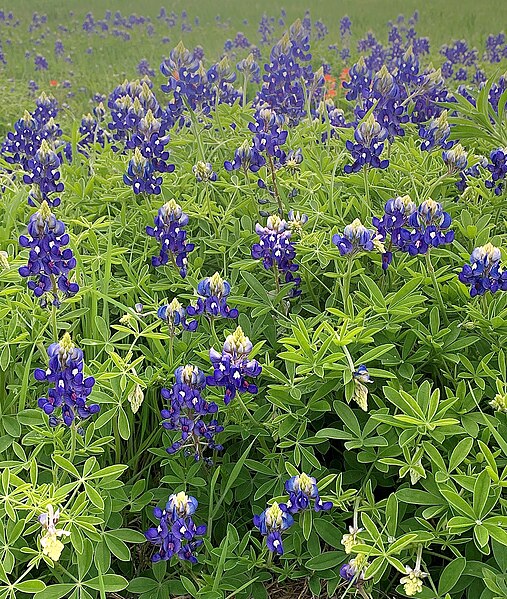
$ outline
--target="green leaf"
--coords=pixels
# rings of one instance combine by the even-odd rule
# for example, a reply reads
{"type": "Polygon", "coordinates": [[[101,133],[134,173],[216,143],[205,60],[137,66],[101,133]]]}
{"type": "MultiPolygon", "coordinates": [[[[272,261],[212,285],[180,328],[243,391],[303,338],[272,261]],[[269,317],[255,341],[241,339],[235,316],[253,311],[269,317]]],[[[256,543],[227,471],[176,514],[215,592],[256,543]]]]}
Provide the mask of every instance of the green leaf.
{"type": "Polygon", "coordinates": [[[447,489],[441,489],[440,492],[444,496],[454,509],[463,515],[475,520],[477,519],[473,509],[461,496],[454,492],[447,489]]]}
{"type": "Polygon", "coordinates": [[[316,556],[312,558],[306,562],[306,568],[313,571],[320,571],[324,570],[333,569],[339,566],[343,561],[346,557],[346,553],[339,551],[332,551],[328,552],[325,552],[320,555],[316,556]]]}
{"type": "Polygon", "coordinates": [[[438,587],[438,592],[441,596],[452,590],[459,580],[466,566],[466,560],[463,556],[455,559],[446,566],[440,575],[438,587]]]}
{"type": "Polygon", "coordinates": [[[80,478],[80,474],[73,464],[68,460],[62,456],[58,454],[53,454],[53,460],[57,465],[77,478],[80,478]]]}
{"type": "Polygon", "coordinates": [[[75,589],[75,584],[52,584],[43,590],[37,593],[34,597],[34,599],[60,599],[71,593],[71,591],[75,589]]]}
{"type": "Polygon", "coordinates": [[[14,586],[17,590],[22,592],[31,594],[40,592],[46,588],[46,586],[43,581],[35,579],[30,580],[25,580],[14,584],[14,586]]]}
{"type": "Polygon", "coordinates": [[[122,576],[114,574],[104,574],[100,577],[96,577],[85,581],[84,580],[82,584],[86,586],[95,590],[101,590],[101,588],[107,592],[111,593],[120,591],[124,589],[128,586],[128,581],[122,576]]]}
{"type": "Polygon", "coordinates": [[[473,510],[478,519],[481,519],[484,515],[485,508],[488,498],[491,485],[491,480],[488,472],[484,470],[477,478],[475,483],[473,495],[473,510]]]}
{"type": "Polygon", "coordinates": [[[470,437],[466,437],[459,442],[453,450],[449,459],[449,472],[455,470],[465,459],[470,453],[474,440],[470,437]]]}

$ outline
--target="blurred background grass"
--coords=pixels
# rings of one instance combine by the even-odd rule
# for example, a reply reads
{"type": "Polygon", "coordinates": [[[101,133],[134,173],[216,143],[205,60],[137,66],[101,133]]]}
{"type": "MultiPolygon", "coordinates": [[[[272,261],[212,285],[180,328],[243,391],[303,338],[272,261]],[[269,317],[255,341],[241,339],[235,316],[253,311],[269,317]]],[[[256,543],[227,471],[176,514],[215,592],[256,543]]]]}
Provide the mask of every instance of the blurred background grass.
{"type": "MultiPolygon", "coordinates": [[[[0,108],[0,133],[8,128],[22,113],[23,109],[33,104],[34,95],[29,95],[28,82],[34,80],[41,91],[51,91],[60,102],[69,104],[69,117],[90,110],[89,100],[95,92],[107,94],[122,81],[139,77],[137,66],[141,59],[147,59],[155,74],[155,87],[159,88],[162,78],[159,71],[160,62],[181,39],[189,49],[201,44],[205,51],[205,61],[208,65],[221,56],[226,39],[233,39],[238,31],[242,31],[252,44],[260,45],[259,21],[264,13],[275,18],[273,40],[278,39],[289,24],[309,10],[312,21],[322,20],[330,32],[323,41],[311,43],[315,63],[329,62],[336,73],[344,66],[336,54],[327,49],[330,44],[340,44],[339,21],[346,14],[352,19],[351,49],[370,29],[383,44],[387,41],[387,22],[402,13],[408,18],[418,9],[417,33],[430,37],[432,59],[436,66],[444,61],[439,54],[440,45],[456,39],[466,39],[469,44],[478,48],[481,56],[488,34],[497,34],[507,26],[507,0],[411,0],[292,0],[284,4],[267,0],[173,0],[169,3],[162,0],[18,0],[4,1],[0,6],[6,12],[12,11],[21,24],[15,28],[0,24],[0,41],[8,63],[0,66],[0,84],[3,90],[3,102],[0,108]],[[85,15],[90,12],[96,20],[103,19],[107,10],[120,11],[124,16],[133,13],[151,18],[155,30],[152,36],[147,35],[147,24],[128,29],[130,40],[125,41],[109,32],[103,35],[83,31],[82,26],[85,15]],[[162,6],[178,15],[177,25],[172,28],[157,18],[162,6]],[[30,32],[29,28],[34,11],[48,16],[48,23],[30,32]],[[61,39],[72,64],[54,56],[55,39],[61,39]],[[34,57],[37,53],[45,56],[49,64],[48,71],[34,71],[34,57]],[[187,11],[187,21],[192,27],[192,31],[181,31],[181,11],[187,11]],[[278,24],[282,7],[286,10],[285,25],[278,24]],[[62,89],[61,83],[66,80],[71,81],[70,98],[68,89],[62,89]],[[51,87],[51,80],[59,81],[57,88],[51,87]],[[61,31],[60,25],[69,31],[61,31]]],[[[233,61],[246,56],[248,50],[239,50],[233,61]]],[[[262,54],[267,55],[270,47],[265,47],[262,54]]]]}

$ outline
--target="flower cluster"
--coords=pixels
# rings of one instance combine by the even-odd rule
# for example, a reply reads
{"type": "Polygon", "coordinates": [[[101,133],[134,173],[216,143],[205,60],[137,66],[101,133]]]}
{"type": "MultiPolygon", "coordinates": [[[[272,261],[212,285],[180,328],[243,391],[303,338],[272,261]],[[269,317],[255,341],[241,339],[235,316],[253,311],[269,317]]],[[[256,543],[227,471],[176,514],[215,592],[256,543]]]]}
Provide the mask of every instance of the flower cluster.
{"type": "Polygon", "coordinates": [[[292,477],[285,482],[285,489],[289,494],[288,502],[279,504],[276,501],[259,515],[254,516],[253,523],[259,530],[260,534],[266,537],[266,544],[269,551],[282,555],[284,551],[281,533],[291,527],[294,523],[294,515],[309,508],[312,500],[314,501],[314,510],[317,512],[330,510],[334,504],[330,501],[324,502],[320,497],[315,477],[314,479],[304,473],[292,477]]]}
{"type": "Polygon", "coordinates": [[[92,390],[96,380],[92,377],[85,377],[83,373],[84,366],[83,351],[74,345],[69,334],[65,332],[60,342],[51,344],[48,349],[49,362],[47,370],[38,369],[34,370],[34,376],[37,381],[47,381],[55,385],[49,389],[47,397],[43,397],[38,400],[39,407],[50,416],[49,420],[50,426],[55,426],[62,421],[66,426],[71,426],[76,418],[86,419],[99,412],[100,408],[99,404],[87,404],[87,399],[92,390]],[[61,419],[54,415],[57,408],[61,409],[61,419]]]}
{"type": "Polygon", "coordinates": [[[248,126],[251,132],[254,133],[253,143],[256,150],[261,153],[265,153],[270,157],[274,157],[279,162],[283,164],[286,158],[285,152],[279,147],[286,143],[288,132],[282,129],[285,120],[283,116],[279,115],[271,109],[267,108],[262,108],[255,116],[255,123],[250,122],[248,126]]]}
{"type": "Polygon", "coordinates": [[[217,179],[217,173],[213,171],[212,163],[206,163],[202,161],[198,161],[197,164],[192,167],[192,171],[195,175],[196,179],[199,183],[204,182],[215,182],[217,179]]]}
{"type": "Polygon", "coordinates": [[[31,184],[33,188],[29,196],[29,202],[31,206],[39,205],[42,201],[46,201],[49,205],[57,207],[60,203],[60,197],[52,197],[52,193],[59,193],[63,191],[65,185],[60,180],[60,173],[59,169],[61,162],[61,158],[54,152],[46,139],[44,139],[33,157],[27,161],[26,167],[29,172],[25,173],[23,177],[23,182],[27,184],[31,184]]]}
{"type": "Polygon", "coordinates": [[[352,398],[365,413],[368,409],[368,389],[365,384],[373,382],[365,365],[361,364],[356,371],[352,372],[354,388],[353,391],[352,398]]]}
{"type": "Polygon", "coordinates": [[[390,162],[386,159],[381,160],[381,156],[384,146],[384,142],[388,136],[388,130],[377,122],[372,112],[368,117],[357,126],[354,132],[354,138],[356,143],[350,140],[346,140],[346,147],[351,153],[354,163],[345,165],[344,170],[347,174],[357,172],[366,166],[383,169],[387,168],[390,162]]]}
{"type": "Polygon", "coordinates": [[[187,310],[190,316],[206,313],[211,317],[238,318],[238,310],[227,305],[227,299],[230,293],[230,284],[222,279],[218,272],[211,277],[207,277],[199,282],[197,288],[197,292],[200,297],[198,298],[195,306],[189,306],[187,310]]]}
{"type": "Polygon", "coordinates": [[[50,503],[47,507],[47,512],[42,513],[39,517],[38,520],[42,527],[43,532],[40,541],[43,554],[47,556],[54,561],[58,561],[64,548],[64,544],[59,539],[62,537],[68,537],[72,534],[70,532],[56,527],[60,517],[60,511],[58,508],[55,512],[53,507],[50,503]]]}
{"type": "Polygon", "coordinates": [[[183,330],[194,331],[197,329],[198,324],[197,320],[187,321],[187,315],[193,315],[185,309],[175,297],[171,302],[158,308],[157,314],[159,318],[168,324],[171,337],[173,337],[179,325],[183,330]]]}
{"type": "Polygon", "coordinates": [[[423,141],[421,144],[421,150],[426,151],[430,151],[439,145],[444,150],[448,150],[452,147],[453,142],[448,140],[450,133],[450,126],[447,119],[447,112],[443,111],[439,117],[431,119],[427,125],[424,125],[419,128],[419,135],[423,141]]]}
{"type": "Polygon", "coordinates": [[[152,527],[145,532],[145,536],[148,541],[157,547],[157,551],[152,557],[153,562],[164,560],[169,560],[175,555],[181,560],[197,564],[196,550],[204,542],[197,537],[203,536],[208,528],[204,525],[196,526],[192,517],[198,506],[197,500],[191,496],[187,496],[184,491],[170,496],[164,510],[157,507],[154,510],[154,516],[159,522],[156,528],[152,527]]]}
{"type": "Polygon", "coordinates": [[[249,359],[249,355],[253,347],[251,341],[244,334],[242,329],[238,326],[233,334],[227,335],[221,354],[211,347],[209,354],[214,371],[212,375],[207,377],[207,385],[225,388],[224,401],[226,405],[239,393],[247,392],[253,394],[257,393],[258,389],[256,385],[248,381],[247,377],[255,378],[260,375],[262,369],[258,361],[249,359]]]}
{"type": "Polygon", "coordinates": [[[382,268],[387,269],[392,260],[392,249],[396,248],[411,255],[426,254],[430,248],[450,243],[454,240],[454,231],[450,230],[451,218],[449,214],[443,210],[441,204],[429,199],[422,202],[418,208],[408,195],[389,200],[384,206],[384,214],[381,218],[375,217],[371,220],[377,229],[382,243],[387,246],[387,250],[383,254],[382,268]]]}
{"type": "Polygon", "coordinates": [[[154,220],[154,227],[147,226],[146,231],[149,236],[154,237],[161,243],[160,255],[152,257],[152,264],[156,267],[164,265],[168,263],[170,258],[174,265],[178,267],[181,276],[185,278],[187,271],[187,256],[194,248],[194,244],[187,241],[187,232],[183,227],[188,224],[188,215],[183,212],[181,207],[172,199],[160,208],[157,215],[154,220]]]}
{"type": "Polygon", "coordinates": [[[485,245],[474,249],[470,258],[470,264],[465,264],[462,269],[459,275],[459,280],[466,285],[470,287],[470,296],[484,295],[488,291],[494,293],[499,290],[503,291],[507,291],[507,271],[500,268],[501,253],[499,248],[495,247],[490,242],[485,245]]]}
{"type": "Polygon", "coordinates": [[[70,145],[61,141],[62,130],[55,120],[58,110],[56,100],[52,97],[42,93],[36,101],[36,108],[32,113],[25,111],[24,116],[15,123],[14,130],[8,133],[2,146],[1,151],[7,163],[14,165],[18,163],[25,172],[23,179],[25,183],[32,185],[32,190],[28,197],[28,201],[31,206],[39,205],[45,199],[51,206],[58,206],[60,202],[60,197],[51,197],[53,193],[62,191],[64,186],[60,179],[59,167],[62,160],[57,153],[62,147],[68,155],[70,151],[70,145]]]}
{"type": "Polygon", "coordinates": [[[493,150],[490,154],[490,163],[487,164],[486,168],[491,174],[491,179],[485,180],[485,185],[486,187],[494,190],[495,195],[499,196],[502,194],[504,187],[504,180],[507,176],[507,148],[493,150]]]}
{"type": "MultiPolygon", "coordinates": [[[[206,416],[214,414],[218,411],[217,403],[205,401],[201,394],[206,386],[206,378],[203,372],[191,364],[184,367],[179,367],[175,372],[176,383],[169,389],[163,388],[161,392],[162,396],[169,404],[168,408],[161,410],[162,424],[166,430],[177,431],[181,433],[181,438],[175,441],[166,451],[171,455],[183,448],[185,455],[192,455],[196,461],[201,461],[205,450],[222,450],[222,446],[214,442],[214,436],[224,430],[215,418],[205,423],[206,416]]],[[[204,458],[207,463],[211,462],[210,458],[204,458]]]]}
{"type": "Polygon", "coordinates": [[[282,508],[291,514],[295,514],[308,508],[312,499],[314,502],[314,508],[315,512],[328,511],[334,506],[331,501],[324,502],[320,497],[316,479],[303,473],[302,474],[294,476],[287,480],[285,484],[285,489],[289,494],[289,498],[287,502],[282,504],[282,508]]]}
{"type": "Polygon", "coordinates": [[[449,149],[442,152],[442,156],[443,160],[447,167],[450,174],[455,174],[460,172],[466,169],[468,162],[468,154],[460,144],[457,145],[449,149]]]}
{"type": "Polygon", "coordinates": [[[332,243],[337,246],[341,255],[354,255],[362,251],[373,251],[376,247],[376,242],[377,234],[374,230],[366,228],[359,219],[355,219],[352,223],[344,228],[343,236],[336,234],[332,236],[332,243]]]}
{"type": "Polygon", "coordinates": [[[20,235],[19,244],[23,247],[29,249],[28,264],[19,268],[19,274],[23,277],[33,277],[37,279],[28,281],[28,288],[32,290],[37,298],[41,298],[41,305],[46,306],[46,300],[42,297],[46,293],[51,292],[53,296],[52,304],[58,307],[60,303],[59,291],[66,297],[70,297],[78,292],[79,288],[78,284],[69,280],[68,275],[76,266],[76,260],[71,249],[65,247],[69,242],[69,236],[65,231],[65,225],[52,214],[47,202],[43,201],[39,210],[31,216],[28,226],[28,235],[20,235]]]}
{"type": "Polygon", "coordinates": [[[291,26],[278,43],[274,45],[271,51],[269,64],[265,65],[265,73],[263,77],[263,85],[256,98],[254,104],[259,107],[266,106],[273,110],[288,121],[292,125],[296,124],[307,115],[307,108],[313,111],[323,98],[325,81],[323,76],[314,72],[311,63],[309,36],[299,18],[291,26]]]}
{"type": "Polygon", "coordinates": [[[423,590],[423,578],[427,577],[428,575],[420,570],[417,566],[413,569],[406,565],[406,575],[400,579],[400,584],[404,585],[404,591],[407,596],[413,596],[419,593],[423,590]]]}
{"type": "Polygon", "coordinates": [[[256,232],[260,237],[259,242],[254,244],[251,250],[251,254],[254,259],[262,259],[263,265],[265,269],[275,268],[277,271],[285,274],[285,282],[294,284],[290,294],[292,298],[300,295],[301,291],[299,287],[302,278],[292,275],[299,270],[299,265],[293,262],[296,254],[294,246],[291,241],[292,232],[287,222],[276,215],[272,215],[267,218],[267,223],[265,227],[259,224],[256,225],[256,232]]]}
{"type": "Polygon", "coordinates": [[[249,170],[254,173],[258,171],[263,166],[266,164],[266,160],[255,146],[252,146],[253,145],[247,139],[240,147],[236,149],[233,161],[225,161],[224,164],[225,169],[229,171],[241,169],[246,173],[249,170]]]}

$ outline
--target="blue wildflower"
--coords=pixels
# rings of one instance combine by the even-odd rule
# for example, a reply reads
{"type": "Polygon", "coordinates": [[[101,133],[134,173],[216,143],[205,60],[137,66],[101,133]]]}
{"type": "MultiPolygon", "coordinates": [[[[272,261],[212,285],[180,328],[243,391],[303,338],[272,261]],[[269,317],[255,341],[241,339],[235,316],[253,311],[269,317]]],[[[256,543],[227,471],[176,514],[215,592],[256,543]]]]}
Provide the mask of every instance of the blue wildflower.
{"type": "Polygon", "coordinates": [[[205,525],[196,526],[191,516],[195,513],[199,502],[193,497],[187,496],[184,491],[170,496],[165,509],[155,508],[153,514],[159,522],[156,528],[152,527],[145,532],[145,538],[159,549],[152,557],[153,562],[170,559],[175,555],[181,560],[197,563],[196,550],[203,543],[202,539],[197,539],[205,534],[207,529],[205,525]]]}
{"type": "Polygon", "coordinates": [[[487,164],[486,168],[491,174],[491,179],[485,180],[485,185],[486,187],[494,190],[495,195],[500,196],[502,193],[505,185],[503,180],[507,177],[507,148],[493,150],[490,154],[490,163],[487,164]]]}
{"type": "MultiPolygon", "coordinates": [[[[215,435],[223,431],[223,426],[219,425],[217,420],[213,418],[208,422],[204,421],[208,415],[215,414],[218,410],[217,403],[204,401],[201,393],[206,386],[206,378],[203,372],[194,366],[179,367],[175,372],[176,382],[171,389],[163,388],[161,393],[163,398],[169,402],[168,408],[160,411],[163,419],[162,425],[166,430],[177,431],[181,432],[181,439],[175,441],[166,451],[171,455],[183,448],[185,455],[192,455],[196,461],[202,460],[205,450],[222,451],[222,446],[216,443],[214,439],[215,435]]],[[[206,463],[211,463],[210,458],[205,458],[206,463]]]]}
{"type": "Polygon", "coordinates": [[[207,384],[210,386],[225,387],[224,400],[226,406],[239,393],[247,392],[253,394],[257,393],[258,389],[256,385],[248,381],[247,377],[255,378],[260,375],[262,369],[257,360],[250,360],[249,355],[252,350],[252,343],[244,334],[242,329],[238,326],[234,333],[227,336],[221,354],[211,347],[209,356],[214,370],[213,375],[207,377],[207,384]]]}
{"type": "Polygon", "coordinates": [[[65,231],[65,225],[52,214],[46,201],[42,201],[39,211],[31,216],[28,226],[28,235],[20,235],[19,242],[22,247],[29,248],[29,256],[27,265],[19,268],[19,274],[23,277],[36,277],[36,281],[32,280],[28,281],[28,288],[33,291],[35,296],[41,299],[42,306],[47,305],[42,296],[50,291],[53,296],[53,305],[60,306],[59,291],[67,298],[76,294],[79,290],[78,284],[70,281],[68,277],[70,271],[76,267],[76,260],[71,249],[65,247],[69,242],[69,236],[65,231]]]}
{"type": "Polygon", "coordinates": [[[354,161],[351,165],[347,164],[344,168],[345,173],[349,174],[360,170],[365,166],[370,166],[374,168],[386,169],[389,164],[387,159],[381,160],[380,157],[384,147],[384,142],[388,136],[388,130],[376,121],[374,114],[372,112],[368,117],[357,126],[354,133],[355,143],[350,140],[346,140],[346,147],[351,153],[354,161]]]}
{"type": "Polygon", "coordinates": [[[462,269],[459,275],[459,280],[466,285],[470,287],[470,296],[484,295],[488,291],[494,293],[499,290],[503,291],[507,291],[507,271],[500,269],[501,251],[490,243],[485,245],[474,249],[470,258],[470,264],[465,264],[462,269]]]}
{"type": "Polygon", "coordinates": [[[38,399],[38,406],[50,417],[49,422],[51,426],[55,426],[62,421],[66,426],[71,426],[76,418],[86,419],[99,412],[100,406],[96,404],[87,404],[87,399],[92,390],[96,380],[92,377],[84,377],[83,370],[84,365],[83,358],[83,351],[74,345],[69,334],[65,332],[60,342],[51,344],[48,349],[49,363],[47,370],[38,369],[34,370],[34,376],[37,381],[47,381],[54,384],[54,387],[50,388],[47,397],[38,399]],[[55,410],[61,408],[61,420],[54,415],[55,410]]]}
{"type": "Polygon", "coordinates": [[[235,151],[235,155],[233,161],[225,161],[224,164],[225,169],[229,171],[241,169],[246,173],[249,170],[254,173],[258,171],[263,166],[266,164],[265,158],[261,154],[258,149],[247,140],[235,151]]]}
{"type": "Polygon", "coordinates": [[[295,521],[292,516],[288,511],[283,511],[277,502],[272,502],[274,503],[259,515],[255,515],[253,519],[253,523],[259,530],[262,536],[266,536],[266,541],[268,549],[272,552],[282,555],[284,551],[282,540],[281,533],[291,527],[295,521]]]}
{"type": "Polygon", "coordinates": [[[231,309],[227,304],[227,299],[230,293],[230,284],[222,279],[218,272],[211,277],[207,277],[198,283],[197,292],[200,296],[197,301],[196,306],[189,306],[187,310],[189,315],[196,315],[205,313],[212,317],[234,318],[238,318],[238,310],[234,308],[231,309]]]}
{"type": "Polygon", "coordinates": [[[307,509],[310,505],[312,499],[314,502],[314,510],[317,512],[330,510],[333,506],[332,501],[323,502],[319,494],[316,479],[303,473],[292,477],[285,482],[285,489],[289,494],[289,500],[284,504],[280,505],[281,509],[290,513],[294,514],[307,509]]]}
{"type": "Polygon", "coordinates": [[[187,241],[187,231],[183,228],[188,222],[188,217],[174,199],[172,199],[160,208],[157,215],[154,220],[155,227],[146,226],[146,231],[149,236],[154,237],[161,243],[160,255],[152,257],[152,264],[156,267],[167,264],[170,258],[177,267],[182,277],[186,277],[187,267],[187,256],[194,248],[194,244],[187,241]]]}
{"type": "Polygon", "coordinates": [[[187,312],[175,297],[171,302],[158,308],[157,312],[157,316],[162,320],[168,324],[172,337],[174,334],[176,327],[181,326],[183,330],[194,331],[197,329],[198,324],[196,320],[188,322],[187,319],[187,312]]]}
{"type": "Polygon", "coordinates": [[[337,234],[333,235],[332,240],[333,244],[337,246],[341,255],[353,255],[361,251],[371,251],[375,249],[376,233],[374,230],[366,228],[359,219],[355,219],[352,223],[344,228],[343,236],[337,234]]]}

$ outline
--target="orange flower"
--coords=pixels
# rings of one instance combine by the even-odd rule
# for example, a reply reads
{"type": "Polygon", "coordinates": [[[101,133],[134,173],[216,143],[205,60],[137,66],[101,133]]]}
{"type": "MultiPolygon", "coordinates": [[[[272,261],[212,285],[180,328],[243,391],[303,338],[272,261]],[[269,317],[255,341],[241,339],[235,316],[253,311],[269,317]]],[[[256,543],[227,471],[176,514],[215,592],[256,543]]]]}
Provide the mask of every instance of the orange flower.
{"type": "Polygon", "coordinates": [[[50,83],[50,86],[54,87],[58,86],[58,81],[54,79],[51,79],[49,83],[50,83]]]}
{"type": "Polygon", "coordinates": [[[348,82],[350,80],[349,75],[349,68],[346,67],[342,69],[342,70],[339,77],[340,79],[341,85],[342,87],[344,82],[348,82]]]}
{"type": "Polygon", "coordinates": [[[327,75],[324,75],[326,92],[325,93],[325,98],[331,98],[336,96],[336,78],[329,74],[325,74],[327,75]]]}

